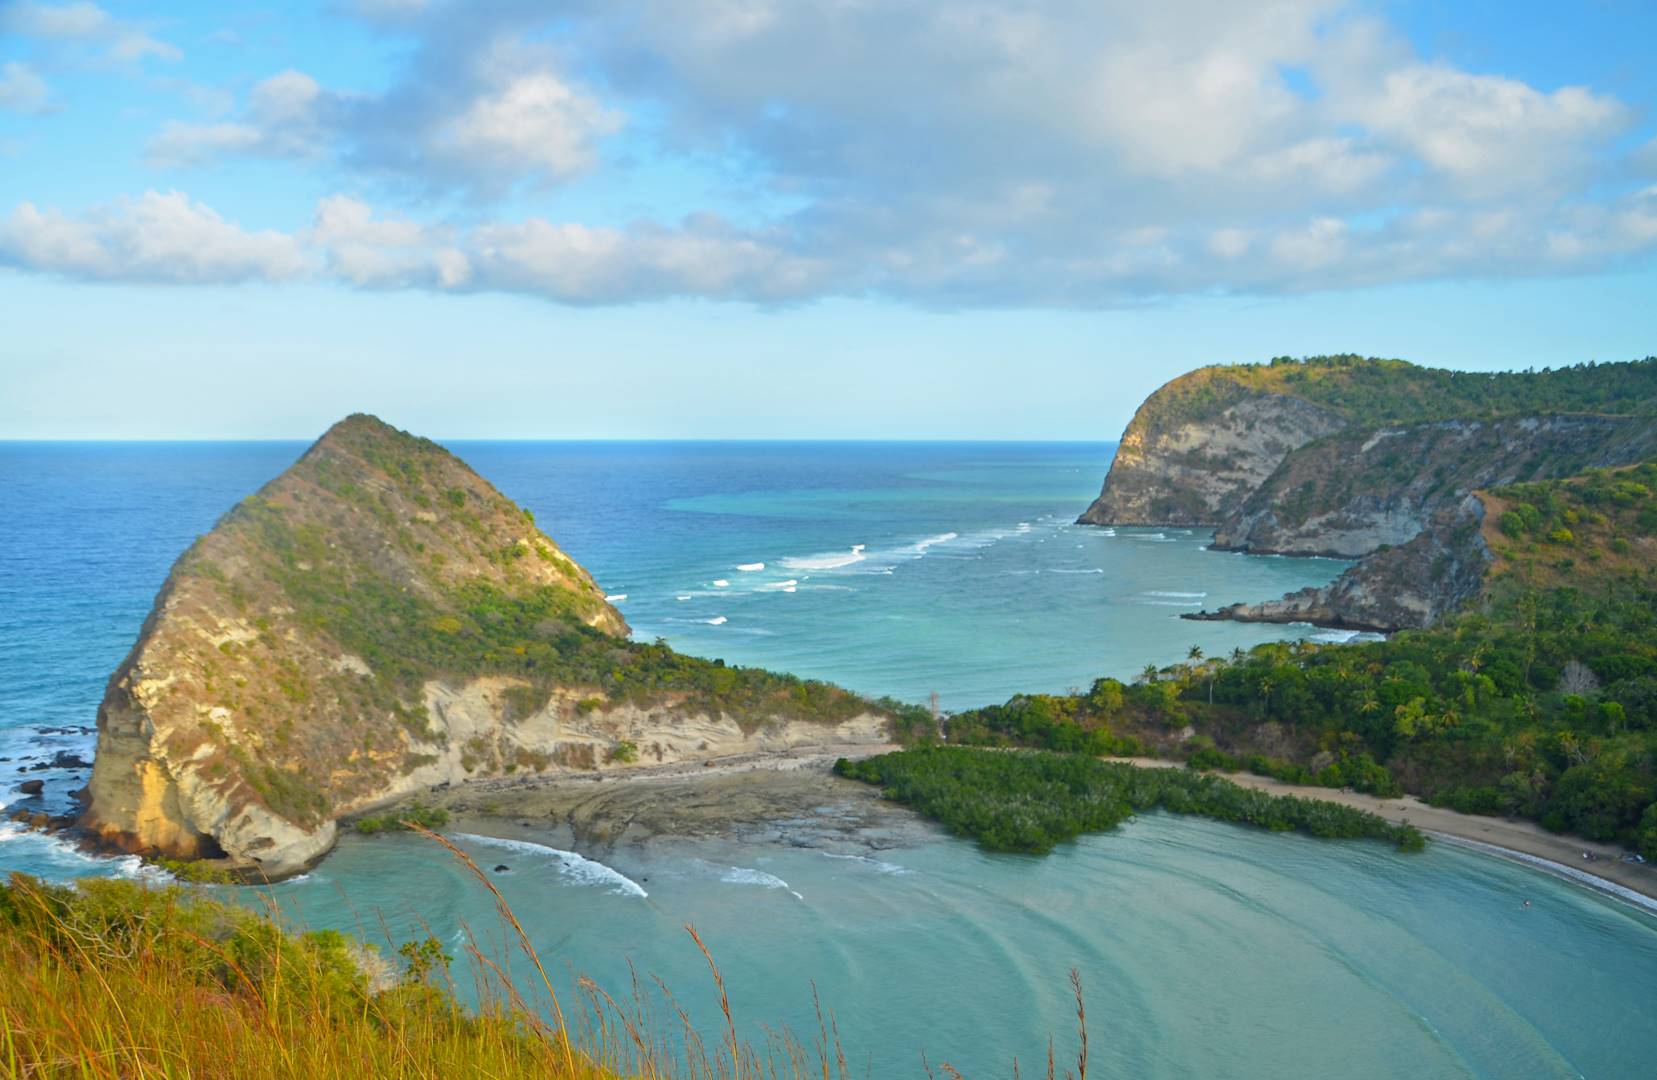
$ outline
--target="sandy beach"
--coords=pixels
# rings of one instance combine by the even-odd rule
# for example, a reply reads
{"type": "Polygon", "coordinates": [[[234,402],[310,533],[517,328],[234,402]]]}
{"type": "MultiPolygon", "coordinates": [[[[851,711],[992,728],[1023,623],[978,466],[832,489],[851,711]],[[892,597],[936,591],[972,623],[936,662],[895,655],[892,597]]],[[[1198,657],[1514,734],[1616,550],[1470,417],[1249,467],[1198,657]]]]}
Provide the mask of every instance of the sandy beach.
{"type": "MultiPolygon", "coordinates": [[[[835,777],[830,770],[838,757],[860,758],[901,749],[894,744],[813,747],[591,773],[564,773],[476,782],[432,794],[423,800],[448,810],[456,820],[482,831],[555,838],[578,849],[592,851],[664,837],[725,836],[806,846],[854,842],[877,849],[915,842],[935,833],[930,822],[881,799],[876,787],[835,777]]],[[[1332,802],[1372,812],[1392,822],[1412,824],[1438,840],[1462,844],[1620,895],[1657,908],[1657,867],[1620,861],[1623,848],[1547,831],[1530,822],[1464,814],[1431,806],[1411,796],[1384,799],[1348,790],[1291,784],[1248,773],[1220,774],[1241,785],[1270,792],[1332,802]]],[[[1180,762],[1144,757],[1111,759],[1149,768],[1183,768],[1180,762]]]]}
{"type": "MultiPolygon", "coordinates": [[[[1392,822],[1411,824],[1438,839],[1464,843],[1544,869],[1539,863],[1554,863],[1565,876],[1578,880],[1585,876],[1635,893],[1657,902],[1657,867],[1618,861],[1626,851],[1618,846],[1590,841],[1575,836],[1548,832],[1532,822],[1465,814],[1429,805],[1412,796],[1385,799],[1348,790],[1291,784],[1248,773],[1220,773],[1239,785],[1281,794],[1328,801],[1372,812],[1392,822]],[[1585,852],[1597,856],[1593,861],[1583,858],[1585,852]]],[[[1115,758],[1141,767],[1185,767],[1180,762],[1149,758],[1115,758]]]]}

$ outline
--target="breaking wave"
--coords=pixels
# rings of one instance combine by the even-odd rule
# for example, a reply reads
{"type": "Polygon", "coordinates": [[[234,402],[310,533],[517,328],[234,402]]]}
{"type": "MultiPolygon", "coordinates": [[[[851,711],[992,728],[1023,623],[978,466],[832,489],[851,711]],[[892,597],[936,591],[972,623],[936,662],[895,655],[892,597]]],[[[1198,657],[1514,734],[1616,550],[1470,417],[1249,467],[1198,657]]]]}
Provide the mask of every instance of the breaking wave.
{"type": "Polygon", "coordinates": [[[563,876],[577,884],[605,887],[618,894],[644,898],[649,895],[640,885],[611,867],[576,853],[528,841],[506,839],[466,833],[455,833],[456,838],[473,844],[551,858],[557,863],[563,876]]]}
{"type": "Polygon", "coordinates": [[[803,900],[803,896],[789,886],[787,882],[776,876],[757,869],[738,867],[731,867],[722,873],[720,880],[729,884],[752,885],[770,889],[780,889],[788,891],[797,898],[803,900]]]}
{"type": "Polygon", "coordinates": [[[865,560],[865,544],[856,544],[847,552],[783,558],[780,564],[791,570],[828,570],[839,569],[865,560]]]}

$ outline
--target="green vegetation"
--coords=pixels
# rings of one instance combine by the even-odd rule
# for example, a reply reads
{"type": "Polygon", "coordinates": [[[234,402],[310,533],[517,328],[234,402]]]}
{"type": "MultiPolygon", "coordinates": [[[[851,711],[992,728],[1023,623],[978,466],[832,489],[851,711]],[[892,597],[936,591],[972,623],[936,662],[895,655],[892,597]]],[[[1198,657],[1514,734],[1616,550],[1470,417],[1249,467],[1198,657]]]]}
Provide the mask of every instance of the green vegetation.
{"type": "MultiPolygon", "coordinates": [[[[374,678],[337,680],[330,690],[345,698],[351,715],[397,715],[418,732],[425,728],[417,689],[428,679],[445,676],[511,675],[527,680],[507,702],[513,714],[527,714],[557,686],[590,688],[589,707],[625,703],[647,708],[668,702],[727,714],[754,725],[772,717],[836,723],[871,709],[871,703],[830,684],[679,655],[663,643],[633,643],[590,625],[606,608],[595,586],[543,541],[488,539],[485,513],[533,529],[527,515],[495,492],[473,498],[454,483],[466,468],[440,447],[365,418],[352,418],[336,429],[335,439],[372,466],[392,488],[371,490],[356,473],[326,456],[303,460],[293,473],[372,521],[353,528],[348,516],[320,514],[301,505],[258,496],[243,501],[222,523],[254,542],[248,546],[294,622],[331,640],[369,665],[374,678]],[[468,554],[470,540],[501,573],[460,575],[425,570],[438,538],[423,541],[402,524],[399,500],[437,504],[463,528],[449,562],[468,554]],[[552,583],[526,573],[513,564],[532,549],[559,566],[552,583]],[[394,528],[400,564],[389,564],[381,537],[394,528]]],[[[305,686],[296,673],[284,680],[277,668],[272,681],[290,697],[305,686]]]]}
{"type": "Polygon", "coordinates": [[[411,824],[425,829],[436,829],[448,824],[449,813],[441,808],[429,807],[417,801],[409,806],[381,816],[368,816],[358,819],[354,826],[356,832],[363,835],[373,835],[389,831],[407,830],[411,824]]]}
{"type": "Polygon", "coordinates": [[[883,787],[884,795],[942,823],[950,832],[975,839],[989,851],[1047,853],[1058,843],[1085,833],[1111,829],[1132,815],[1158,809],[1322,837],[1384,839],[1404,850],[1420,850],[1425,840],[1413,826],[1394,826],[1373,814],[1328,802],[1273,795],[1199,772],[1170,768],[1143,768],[1076,755],[1034,751],[1004,752],[958,747],[937,747],[887,754],[853,763],[842,758],[835,766],[837,774],[883,787]]]}
{"type": "Polygon", "coordinates": [[[1168,424],[1209,416],[1228,405],[1241,390],[1287,393],[1343,412],[1355,428],[1458,418],[1476,418],[1560,412],[1649,414],[1657,410],[1657,358],[1610,364],[1580,364],[1573,367],[1524,372],[1476,373],[1419,367],[1405,361],[1338,355],[1302,358],[1278,357],[1265,364],[1240,364],[1205,368],[1170,383],[1157,397],[1159,419],[1168,424]]]}
{"type": "Polygon", "coordinates": [[[1459,811],[1530,818],[1553,830],[1623,843],[1657,860],[1657,563],[1657,464],[1495,491],[1489,533],[1499,559],[1479,603],[1432,629],[1399,633],[1385,641],[1336,645],[1272,643],[1221,660],[1191,656],[1184,664],[1146,671],[1133,686],[1104,678],[1081,696],[1030,695],[949,718],[949,742],[1117,754],[1148,748],[1185,757],[1194,767],[1252,771],[1287,781],[1357,789],[1385,796],[1405,790],[1459,811]],[[1573,530],[1569,549],[1552,538],[1561,527],[1573,530]]]}

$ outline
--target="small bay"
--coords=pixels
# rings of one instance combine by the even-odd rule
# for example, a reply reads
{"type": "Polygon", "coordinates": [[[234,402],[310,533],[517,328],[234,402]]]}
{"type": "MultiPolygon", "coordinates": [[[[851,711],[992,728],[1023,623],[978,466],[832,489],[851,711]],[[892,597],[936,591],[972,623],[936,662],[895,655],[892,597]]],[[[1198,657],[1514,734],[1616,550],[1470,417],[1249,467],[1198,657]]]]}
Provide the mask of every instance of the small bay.
{"type": "MultiPolygon", "coordinates": [[[[743,1030],[758,1041],[762,1022],[812,1033],[811,981],[837,1017],[852,1070],[878,1077],[921,1075],[919,1049],[973,1077],[1039,1073],[1049,1033],[1073,1055],[1067,970],[1077,967],[1087,988],[1095,1074],[1133,1076],[1642,1076],[1657,1027],[1657,920],[1529,869],[1442,844],[1411,857],[1377,844],[1322,842],[1152,814],[1039,859],[990,855],[926,829],[874,846],[849,842],[668,838],[596,852],[461,840],[482,863],[511,866],[495,879],[568,990],[573,969],[625,993],[628,960],[663,977],[706,1028],[714,1027],[712,985],[681,924],[694,922],[721,962],[743,1030]]],[[[964,709],[1026,690],[1055,691],[1181,659],[1192,644],[1211,654],[1317,630],[1181,621],[1180,612],[1268,596],[1332,579],[1343,562],[1255,558],[1209,551],[1202,531],[1074,527],[1110,462],[1110,444],[457,443],[450,447],[521,505],[605,586],[640,638],[662,637],[685,651],[837,681],[860,691],[964,709]]],[[[132,642],[171,561],[226,508],[287,466],[304,444],[12,444],[0,444],[0,758],[0,796],[12,800],[15,772],[58,753],[90,756],[92,720],[106,680],[132,642]]],[[[326,863],[273,893],[295,922],[401,940],[431,932],[458,956],[463,925],[496,935],[489,897],[448,859],[413,837],[346,838],[326,863]]],[[[95,859],[0,825],[0,868],[65,877],[140,873],[132,860],[95,859]]],[[[42,771],[53,810],[86,770],[69,764],[42,771]]]]}

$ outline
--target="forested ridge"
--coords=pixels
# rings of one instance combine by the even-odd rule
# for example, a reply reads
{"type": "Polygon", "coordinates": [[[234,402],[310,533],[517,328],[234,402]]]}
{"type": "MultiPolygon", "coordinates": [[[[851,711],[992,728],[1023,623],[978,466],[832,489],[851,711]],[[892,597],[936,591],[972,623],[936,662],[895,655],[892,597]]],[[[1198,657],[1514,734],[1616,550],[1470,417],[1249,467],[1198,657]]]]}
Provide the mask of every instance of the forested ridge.
{"type": "Polygon", "coordinates": [[[1215,414],[1242,392],[1286,393],[1341,412],[1355,430],[1422,421],[1559,413],[1603,413],[1649,415],[1657,412],[1657,357],[1617,363],[1586,363],[1554,369],[1485,373],[1423,367],[1406,361],[1344,354],[1301,358],[1277,357],[1266,363],[1220,365],[1203,368],[1172,381],[1155,395],[1158,422],[1165,425],[1215,414]]]}
{"type": "Polygon", "coordinates": [[[1477,601],[1434,628],[1399,633],[1386,640],[1345,644],[1271,643],[1224,657],[1204,657],[1196,647],[1179,665],[1146,668],[1132,683],[1104,677],[1082,694],[1017,696],[1005,703],[948,718],[947,741],[964,745],[1037,747],[1092,755],[1149,752],[1184,758],[1195,766],[1247,770],[1281,779],[1391,795],[1405,790],[1459,811],[1534,819],[1547,828],[1623,844],[1657,857],[1657,462],[1630,469],[1599,471],[1565,481],[1518,485],[1490,493],[1486,533],[1497,560],[1477,601]]]}

